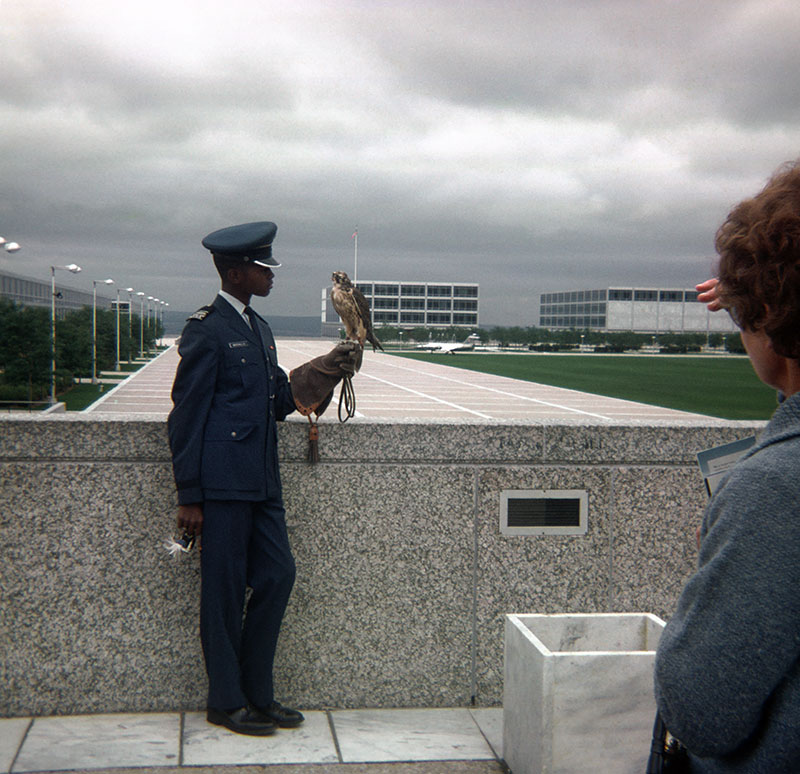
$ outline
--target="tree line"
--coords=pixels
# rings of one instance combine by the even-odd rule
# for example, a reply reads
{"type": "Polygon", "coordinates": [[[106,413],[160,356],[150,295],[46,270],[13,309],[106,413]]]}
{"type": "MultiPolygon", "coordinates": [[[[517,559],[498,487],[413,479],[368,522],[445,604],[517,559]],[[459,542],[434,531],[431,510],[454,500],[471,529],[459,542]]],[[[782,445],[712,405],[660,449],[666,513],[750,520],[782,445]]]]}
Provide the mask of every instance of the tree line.
{"type": "MultiPolygon", "coordinates": [[[[51,374],[51,311],[43,307],[21,306],[6,298],[0,298],[0,400],[33,402],[46,399],[49,394],[51,374]]],[[[77,378],[92,376],[92,306],[68,312],[56,322],[56,394],[71,388],[77,378]]],[[[143,336],[141,318],[134,313],[129,320],[127,311],[120,311],[120,360],[129,361],[139,355],[141,338],[146,351],[155,349],[156,340],[162,335],[161,324],[154,319],[144,319],[143,336]]],[[[97,308],[97,372],[115,369],[117,357],[117,311],[97,308]]]]}
{"type": "Polygon", "coordinates": [[[406,329],[383,325],[376,332],[380,341],[401,342],[411,341],[418,343],[463,341],[469,334],[477,334],[482,344],[495,343],[502,347],[522,347],[534,351],[566,351],[576,349],[582,345],[589,345],[599,352],[615,352],[634,351],[654,347],[665,353],[684,353],[699,352],[703,347],[722,348],[731,353],[745,353],[738,333],[679,333],[667,332],[656,335],[624,331],[616,332],[606,332],[588,329],[552,330],[535,326],[524,327],[520,326],[464,329],[455,327],[432,329],[421,327],[406,329]]]}

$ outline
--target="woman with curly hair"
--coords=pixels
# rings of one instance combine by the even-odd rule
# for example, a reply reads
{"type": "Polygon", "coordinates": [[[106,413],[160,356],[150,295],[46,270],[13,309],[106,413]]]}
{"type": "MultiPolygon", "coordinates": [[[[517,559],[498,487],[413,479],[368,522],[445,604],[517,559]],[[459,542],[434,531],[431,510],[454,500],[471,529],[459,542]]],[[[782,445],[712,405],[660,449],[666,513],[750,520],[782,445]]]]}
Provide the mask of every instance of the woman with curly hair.
{"type": "Polygon", "coordinates": [[[698,568],[682,592],[675,613],[664,630],[656,655],[655,692],[659,712],[669,731],[688,748],[692,772],[753,772],[775,774],[800,772],[800,160],[779,170],[759,194],[736,205],[716,234],[716,248],[720,258],[718,280],[701,283],[699,299],[713,308],[726,308],[740,328],[743,343],[759,379],[778,390],[782,401],[754,446],[727,475],[707,505],[701,528],[698,568]]]}

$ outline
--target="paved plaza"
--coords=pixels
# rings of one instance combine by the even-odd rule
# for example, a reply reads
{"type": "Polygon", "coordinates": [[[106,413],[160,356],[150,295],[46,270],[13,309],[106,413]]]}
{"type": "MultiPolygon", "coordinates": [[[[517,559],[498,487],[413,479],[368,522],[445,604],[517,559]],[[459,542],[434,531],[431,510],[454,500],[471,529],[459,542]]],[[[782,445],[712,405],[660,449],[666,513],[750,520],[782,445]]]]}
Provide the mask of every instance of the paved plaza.
{"type": "MultiPolygon", "coordinates": [[[[394,356],[389,353],[373,352],[368,348],[360,371],[353,380],[358,410],[353,420],[434,421],[521,421],[561,419],[600,421],[638,420],[645,423],[663,420],[701,420],[708,423],[709,418],[685,412],[452,367],[394,356]]],[[[135,374],[107,392],[102,398],[86,410],[93,414],[120,413],[150,417],[166,416],[171,408],[170,391],[178,359],[177,347],[173,345],[135,374]]],[[[278,339],[276,343],[281,366],[287,371],[329,350],[334,343],[323,339],[278,339]]],[[[333,403],[322,419],[336,422],[336,407],[333,403]]],[[[453,363],[457,365],[459,354],[452,354],[453,363]]]]}

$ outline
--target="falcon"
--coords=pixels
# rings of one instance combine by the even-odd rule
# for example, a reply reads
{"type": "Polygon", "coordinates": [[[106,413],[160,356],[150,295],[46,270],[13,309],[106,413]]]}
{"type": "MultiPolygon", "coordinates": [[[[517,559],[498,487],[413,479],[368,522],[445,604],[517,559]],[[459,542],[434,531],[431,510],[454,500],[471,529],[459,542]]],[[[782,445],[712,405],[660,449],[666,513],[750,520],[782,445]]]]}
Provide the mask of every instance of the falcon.
{"type": "Polygon", "coordinates": [[[373,331],[369,304],[360,290],[354,286],[345,272],[336,270],[332,275],[331,301],[345,328],[346,337],[351,340],[358,341],[362,349],[366,340],[372,344],[373,351],[383,348],[373,331]]]}

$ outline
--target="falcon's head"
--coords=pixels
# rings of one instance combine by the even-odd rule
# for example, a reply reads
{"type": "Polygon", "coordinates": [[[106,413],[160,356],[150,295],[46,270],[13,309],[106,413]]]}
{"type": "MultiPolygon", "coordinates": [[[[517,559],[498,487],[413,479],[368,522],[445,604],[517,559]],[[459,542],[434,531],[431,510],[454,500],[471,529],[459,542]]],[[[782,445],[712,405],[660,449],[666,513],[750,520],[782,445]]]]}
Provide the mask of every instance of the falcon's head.
{"type": "Polygon", "coordinates": [[[352,284],[347,274],[343,271],[335,271],[332,275],[332,280],[335,285],[341,288],[346,289],[352,288],[352,284]]]}

